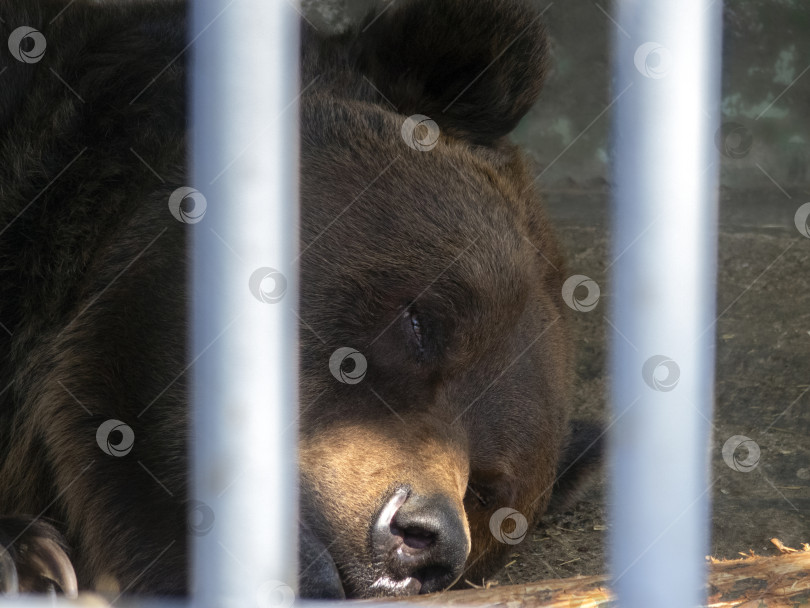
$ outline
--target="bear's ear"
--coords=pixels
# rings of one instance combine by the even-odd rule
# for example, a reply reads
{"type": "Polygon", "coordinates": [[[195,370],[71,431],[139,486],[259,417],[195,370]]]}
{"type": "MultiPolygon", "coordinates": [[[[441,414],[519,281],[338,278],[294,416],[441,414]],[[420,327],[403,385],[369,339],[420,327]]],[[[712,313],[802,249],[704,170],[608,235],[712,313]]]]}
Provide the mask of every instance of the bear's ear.
{"type": "Polygon", "coordinates": [[[367,18],[357,37],[356,58],[360,69],[402,115],[423,114],[434,120],[444,133],[482,145],[489,145],[513,129],[535,101],[540,91],[546,70],[547,42],[540,16],[525,0],[411,0],[402,4],[389,5],[367,18]]]}
{"type": "Polygon", "coordinates": [[[565,510],[574,504],[587,488],[594,475],[600,471],[604,455],[605,441],[604,437],[605,431],[602,425],[583,421],[571,421],[569,429],[569,434],[558,465],[558,475],[552,492],[551,501],[547,510],[551,513],[557,513],[565,510]]]}

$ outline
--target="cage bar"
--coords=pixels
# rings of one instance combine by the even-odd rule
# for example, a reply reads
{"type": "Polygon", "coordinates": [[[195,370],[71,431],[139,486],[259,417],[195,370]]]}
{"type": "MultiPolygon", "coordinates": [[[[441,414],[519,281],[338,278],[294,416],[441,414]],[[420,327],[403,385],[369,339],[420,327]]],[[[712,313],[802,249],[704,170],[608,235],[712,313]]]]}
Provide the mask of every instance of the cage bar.
{"type": "Polygon", "coordinates": [[[680,608],[704,604],[711,487],[708,472],[713,397],[718,165],[713,136],[718,126],[720,75],[721,3],[707,0],[619,0],[613,59],[614,88],[619,92],[613,124],[614,178],[611,318],[615,329],[610,342],[611,399],[614,421],[611,438],[611,571],[620,604],[626,607],[680,608]]]}
{"type": "Polygon", "coordinates": [[[228,2],[205,0],[191,4],[190,49],[192,53],[191,110],[191,185],[205,197],[205,214],[192,228],[191,304],[193,329],[189,357],[193,362],[192,500],[189,506],[192,562],[191,585],[195,606],[282,606],[293,599],[297,570],[296,430],[298,349],[296,309],[298,292],[295,259],[298,248],[298,162],[299,18],[292,1],[239,0],[228,2]]]}

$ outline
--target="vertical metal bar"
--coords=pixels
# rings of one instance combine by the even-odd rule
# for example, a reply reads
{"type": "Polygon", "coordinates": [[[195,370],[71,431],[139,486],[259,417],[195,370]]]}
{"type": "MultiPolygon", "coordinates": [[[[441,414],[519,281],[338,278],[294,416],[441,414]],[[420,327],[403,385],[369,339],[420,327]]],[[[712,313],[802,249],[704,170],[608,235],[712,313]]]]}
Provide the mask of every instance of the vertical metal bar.
{"type": "Polygon", "coordinates": [[[712,142],[717,125],[720,79],[721,2],[706,0],[619,0],[614,53],[614,87],[625,91],[617,100],[614,128],[615,208],[613,214],[614,255],[612,317],[616,329],[611,341],[612,408],[616,421],[611,438],[612,510],[611,546],[612,574],[622,607],[684,608],[703,604],[711,487],[708,479],[709,447],[713,396],[718,157],[712,142]]]}
{"type": "Polygon", "coordinates": [[[298,348],[296,314],[298,291],[294,261],[298,247],[298,158],[299,22],[292,0],[202,0],[191,4],[190,47],[193,62],[191,91],[192,187],[200,192],[185,193],[185,201],[193,200],[194,209],[188,213],[193,244],[190,299],[193,323],[190,358],[193,363],[193,481],[190,520],[192,552],[192,589],[196,606],[281,607],[292,602],[297,570],[296,430],[298,348]]]}

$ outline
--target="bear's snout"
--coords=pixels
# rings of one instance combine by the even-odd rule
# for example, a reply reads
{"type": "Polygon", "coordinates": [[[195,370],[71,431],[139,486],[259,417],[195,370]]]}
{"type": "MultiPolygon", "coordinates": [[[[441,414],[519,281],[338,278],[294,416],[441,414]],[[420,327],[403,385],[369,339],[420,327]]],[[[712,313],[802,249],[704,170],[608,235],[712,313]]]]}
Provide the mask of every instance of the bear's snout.
{"type": "Polygon", "coordinates": [[[372,585],[373,590],[389,595],[407,595],[440,591],[452,585],[461,575],[470,550],[470,540],[464,512],[445,494],[418,495],[405,486],[396,490],[382,508],[372,527],[371,539],[374,563],[379,566],[379,575],[372,585]]]}

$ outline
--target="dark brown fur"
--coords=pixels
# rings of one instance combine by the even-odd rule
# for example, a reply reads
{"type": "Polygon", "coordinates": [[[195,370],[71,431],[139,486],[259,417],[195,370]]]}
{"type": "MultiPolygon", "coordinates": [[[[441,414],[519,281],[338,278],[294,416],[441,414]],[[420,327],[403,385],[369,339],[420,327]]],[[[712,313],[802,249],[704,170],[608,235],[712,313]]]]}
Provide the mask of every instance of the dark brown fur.
{"type": "MultiPolygon", "coordinates": [[[[301,468],[303,521],[312,542],[329,547],[327,570],[339,573],[338,592],[365,597],[377,573],[369,566],[368,527],[393,487],[402,484],[418,494],[441,493],[468,522],[472,548],[464,578],[479,581],[502,562],[509,549],[489,532],[489,518],[498,507],[513,507],[534,523],[547,507],[567,435],[571,353],[561,292],[563,262],[518,150],[504,138],[537,97],[544,73],[545,40],[537,14],[516,0],[475,2],[416,0],[390,9],[360,32],[328,40],[303,31],[302,82],[315,83],[301,98],[302,158],[301,468]],[[345,346],[357,347],[370,363],[365,380],[353,386],[337,383],[326,365],[334,349],[345,346]],[[421,153],[405,145],[399,131],[407,114],[429,114],[443,132],[435,149],[421,153]],[[424,331],[419,341],[403,314],[418,315],[424,331]]],[[[17,25],[34,26],[46,35],[49,49],[41,62],[26,66],[3,53],[0,123],[0,514],[51,517],[67,540],[81,587],[108,586],[139,592],[176,593],[186,590],[186,331],[185,246],[189,227],[176,221],[167,210],[168,194],[185,183],[184,8],[176,3],[91,5],[78,1],[52,22],[64,3],[5,3],[0,10],[4,40],[17,25]],[[96,445],[96,428],[110,417],[129,423],[138,439],[126,458],[110,458],[96,445]],[[178,53],[181,57],[149,84],[178,53]]],[[[304,575],[301,588],[309,595],[327,594],[318,575],[304,575]]],[[[574,448],[565,463],[575,462],[580,451],[574,448]]]]}

